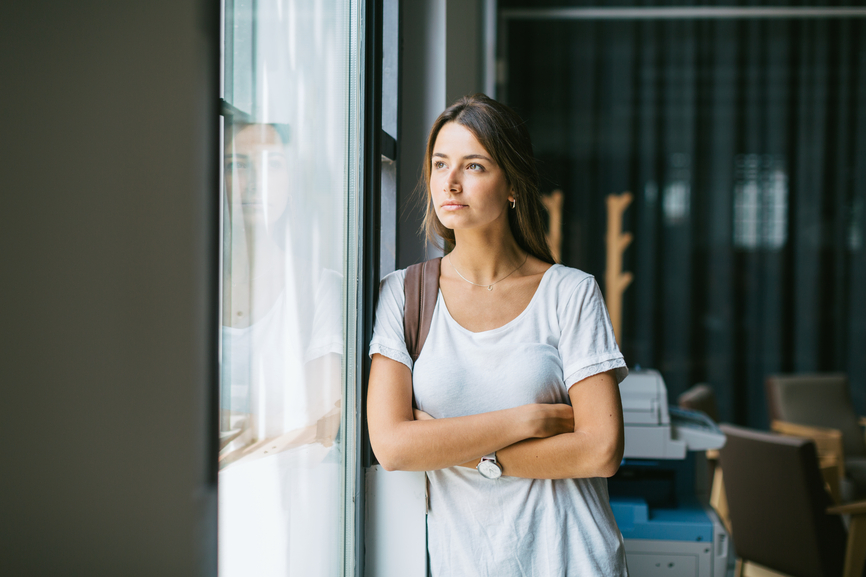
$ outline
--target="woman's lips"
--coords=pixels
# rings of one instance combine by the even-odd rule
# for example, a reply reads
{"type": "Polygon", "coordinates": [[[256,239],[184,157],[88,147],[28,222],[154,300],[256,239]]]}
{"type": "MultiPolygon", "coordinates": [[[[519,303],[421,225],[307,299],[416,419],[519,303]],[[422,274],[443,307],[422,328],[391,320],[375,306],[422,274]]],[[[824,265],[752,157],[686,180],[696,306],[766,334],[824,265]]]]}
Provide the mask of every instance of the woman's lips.
{"type": "Polygon", "coordinates": [[[454,203],[446,203],[442,205],[442,209],[445,210],[450,211],[454,211],[459,210],[466,207],[467,205],[460,204],[454,203]]]}

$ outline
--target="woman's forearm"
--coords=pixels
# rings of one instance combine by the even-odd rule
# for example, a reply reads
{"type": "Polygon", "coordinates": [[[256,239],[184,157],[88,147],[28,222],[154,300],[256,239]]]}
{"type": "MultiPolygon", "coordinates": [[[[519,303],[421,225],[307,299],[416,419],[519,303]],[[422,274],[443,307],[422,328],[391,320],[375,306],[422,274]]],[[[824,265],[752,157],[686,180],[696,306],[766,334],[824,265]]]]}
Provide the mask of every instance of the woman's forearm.
{"type": "MultiPolygon", "coordinates": [[[[612,436],[607,439],[593,437],[585,432],[566,433],[543,439],[529,439],[521,441],[497,451],[496,457],[506,476],[540,479],[548,479],[610,477],[617,471],[622,458],[622,447],[616,443],[616,438],[612,436]]],[[[476,467],[480,459],[474,459],[461,465],[467,467],[476,467]]]]}
{"type": "Polygon", "coordinates": [[[524,405],[508,409],[460,417],[433,419],[424,413],[414,414],[412,409],[411,374],[406,366],[376,354],[373,358],[368,396],[368,426],[373,450],[380,464],[387,470],[435,470],[458,465],[530,438],[543,438],[574,430],[574,413],[569,405],[538,404],[524,405]]]}
{"type": "MultiPolygon", "coordinates": [[[[569,394],[574,410],[574,427],[572,431],[547,438],[524,440],[497,452],[497,458],[505,475],[519,477],[544,479],[610,477],[616,472],[623,457],[624,443],[624,429],[619,390],[612,371],[591,376],[570,387],[569,394]]],[[[474,466],[478,462],[469,462],[465,466],[474,466]]]]}
{"type": "Polygon", "coordinates": [[[393,423],[389,432],[375,444],[374,449],[381,464],[388,470],[434,470],[454,466],[515,444],[526,439],[552,436],[573,428],[573,413],[568,405],[537,404],[521,406],[509,409],[461,417],[434,419],[419,411],[420,419],[393,423]]]}
{"type": "Polygon", "coordinates": [[[376,456],[385,469],[417,471],[441,469],[457,465],[516,443],[532,436],[529,428],[521,417],[521,407],[512,409],[454,418],[406,421],[394,424],[388,433],[374,445],[376,456]]]}

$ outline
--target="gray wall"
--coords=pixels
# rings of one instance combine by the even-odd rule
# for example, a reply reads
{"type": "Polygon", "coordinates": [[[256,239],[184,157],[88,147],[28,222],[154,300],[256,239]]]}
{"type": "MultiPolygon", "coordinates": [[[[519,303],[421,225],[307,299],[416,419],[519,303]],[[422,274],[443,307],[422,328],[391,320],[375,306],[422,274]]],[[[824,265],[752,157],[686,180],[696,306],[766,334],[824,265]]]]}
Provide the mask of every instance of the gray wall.
{"type": "Polygon", "coordinates": [[[450,104],[462,96],[484,91],[483,0],[447,0],[446,13],[446,103],[450,104]]]}
{"type": "Polygon", "coordinates": [[[217,197],[213,157],[216,122],[214,74],[216,57],[210,3],[195,0],[145,2],[6,2],[0,17],[0,103],[4,112],[2,147],[2,347],[2,493],[0,575],[181,575],[216,574],[216,481],[208,461],[209,382],[213,375],[211,343],[216,331],[212,234],[217,197]]]}
{"type": "Polygon", "coordinates": [[[420,178],[427,135],[432,124],[446,106],[462,95],[482,91],[484,78],[482,0],[404,0],[401,5],[402,12],[401,113],[398,144],[400,165],[398,187],[397,250],[397,267],[402,268],[434,256],[436,251],[426,246],[419,232],[423,217],[423,204],[417,202],[416,188],[420,178]]]}

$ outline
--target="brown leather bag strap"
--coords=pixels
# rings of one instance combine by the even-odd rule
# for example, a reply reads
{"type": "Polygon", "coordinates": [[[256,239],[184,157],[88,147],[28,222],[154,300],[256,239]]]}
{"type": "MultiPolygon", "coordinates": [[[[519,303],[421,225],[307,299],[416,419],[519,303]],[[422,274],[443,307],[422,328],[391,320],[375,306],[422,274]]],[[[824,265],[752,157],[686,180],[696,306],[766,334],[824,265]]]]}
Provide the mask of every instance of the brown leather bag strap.
{"type": "Polygon", "coordinates": [[[404,333],[407,349],[413,361],[416,361],[424,345],[432,323],[433,312],[438,296],[441,258],[435,258],[425,262],[413,265],[407,268],[404,284],[405,301],[404,306],[404,333]]]}

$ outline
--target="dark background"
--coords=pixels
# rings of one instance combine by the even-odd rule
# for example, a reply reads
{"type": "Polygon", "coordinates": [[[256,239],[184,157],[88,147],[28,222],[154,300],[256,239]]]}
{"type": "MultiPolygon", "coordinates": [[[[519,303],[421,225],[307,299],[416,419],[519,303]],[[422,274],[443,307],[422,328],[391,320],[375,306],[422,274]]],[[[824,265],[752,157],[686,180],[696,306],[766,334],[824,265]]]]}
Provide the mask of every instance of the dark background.
{"type": "MultiPolygon", "coordinates": [[[[623,229],[635,235],[624,256],[624,270],[634,272],[634,281],[625,292],[621,346],[629,364],[662,371],[671,400],[697,382],[708,382],[716,392],[721,420],[763,428],[768,425],[763,380],[772,373],[842,371],[849,375],[856,410],[866,411],[866,67],[866,19],[785,19],[753,20],[508,20],[504,32],[507,70],[504,100],[527,120],[539,162],[543,191],[564,190],[563,262],[595,274],[603,288],[605,264],[606,195],[630,190],[636,198],[625,214],[623,229]],[[750,189],[759,201],[748,208],[742,203],[750,189]]],[[[534,2],[527,7],[581,5],[567,2],[534,2]]],[[[528,4],[503,1],[502,9],[528,4]]]]}

